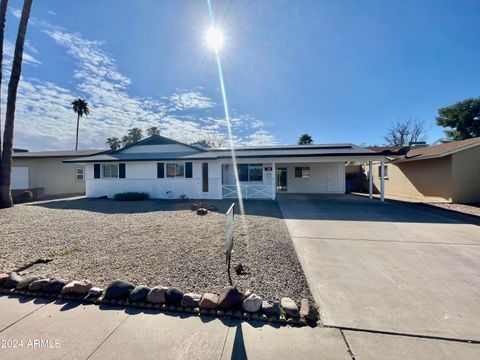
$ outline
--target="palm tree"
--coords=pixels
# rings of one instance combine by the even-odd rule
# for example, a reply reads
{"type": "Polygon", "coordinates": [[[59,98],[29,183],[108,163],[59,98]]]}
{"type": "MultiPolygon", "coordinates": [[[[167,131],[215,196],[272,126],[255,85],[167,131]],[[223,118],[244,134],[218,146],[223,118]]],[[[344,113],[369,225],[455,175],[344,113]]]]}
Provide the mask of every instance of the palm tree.
{"type": "Polygon", "coordinates": [[[114,151],[118,149],[122,146],[122,142],[119,138],[115,137],[111,137],[107,139],[106,143],[109,145],[110,149],[114,151]]]}
{"type": "MultiPolygon", "coordinates": [[[[4,35],[6,16],[7,7],[8,3],[8,0],[1,0],[0,5],[0,105],[1,103],[1,84],[2,80],[3,60],[3,47],[4,35]]],[[[2,145],[1,134],[2,136],[1,125],[1,116],[0,119],[0,175],[2,174],[1,170],[2,164],[1,156],[2,152],[1,145],[2,145]]],[[[0,200],[1,198],[1,192],[0,194],[0,200]]],[[[1,110],[0,113],[1,115],[1,110]]]]}
{"type": "Polygon", "coordinates": [[[308,134],[302,134],[298,141],[298,145],[310,145],[314,142],[313,141],[312,137],[308,134]]]}
{"type": "Polygon", "coordinates": [[[143,133],[142,129],[138,128],[133,128],[128,131],[128,137],[130,141],[130,143],[132,143],[140,141],[143,137],[143,133]]]}
{"type": "Polygon", "coordinates": [[[155,126],[152,126],[148,128],[146,132],[149,137],[153,136],[160,135],[160,130],[159,128],[155,126]]]}
{"type": "Polygon", "coordinates": [[[88,103],[84,100],[80,98],[78,98],[71,103],[73,111],[77,114],[76,140],[75,151],[79,150],[78,149],[78,144],[79,126],[79,122],[81,117],[89,115],[89,110],[88,103]]]}
{"type": "Polygon", "coordinates": [[[11,176],[12,154],[15,116],[16,100],[22,65],[24,44],[25,40],[29,17],[33,0],[24,0],[23,7],[18,30],[13,59],[12,68],[10,76],[10,80],[8,86],[5,127],[4,132],[2,158],[2,163],[0,181],[0,208],[10,207],[13,205],[10,186],[11,176]]]}

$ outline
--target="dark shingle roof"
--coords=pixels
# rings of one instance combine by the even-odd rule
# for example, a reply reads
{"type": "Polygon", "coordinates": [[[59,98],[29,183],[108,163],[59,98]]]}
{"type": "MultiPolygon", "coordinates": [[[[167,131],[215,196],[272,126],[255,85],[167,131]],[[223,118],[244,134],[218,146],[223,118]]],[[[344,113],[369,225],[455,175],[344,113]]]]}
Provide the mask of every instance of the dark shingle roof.
{"type": "Polygon", "coordinates": [[[76,151],[43,151],[33,152],[29,151],[25,152],[13,152],[12,155],[13,158],[40,158],[63,157],[71,158],[78,157],[82,157],[94,155],[109,152],[109,150],[80,150],[76,151]]]}
{"type": "MultiPolygon", "coordinates": [[[[295,146],[278,146],[274,147],[270,146],[262,147],[240,147],[235,149],[235,155],[237,159],[277,158],[302,157],[349,156],[378,156],[379,154],[367,149],[351,144],[331,144],[327,145],[295,146]]],[[[231,151],[227,149],[214,149],[200,152],[170,152],[162,153],[158,152],[150,153],[131,153],[113,152],[106,154],[68,160],[64,162],[104,162],[127,161],[137,161],[194,160],[204,160],[227,159],[232,157],[231,151]]]]}
{"type": "Polygon", "coordinates": [[[436,158],[449,155],[453,153],[461,151],[474,146],[480,145],[480,137],[473,138],[459,141],[454,141],[447,143],[436,145],[416,147],[412,147],[405,157],[397,160],[394,162],[400,162],[418,160],[426,159],[431,158],[436,158]]]}

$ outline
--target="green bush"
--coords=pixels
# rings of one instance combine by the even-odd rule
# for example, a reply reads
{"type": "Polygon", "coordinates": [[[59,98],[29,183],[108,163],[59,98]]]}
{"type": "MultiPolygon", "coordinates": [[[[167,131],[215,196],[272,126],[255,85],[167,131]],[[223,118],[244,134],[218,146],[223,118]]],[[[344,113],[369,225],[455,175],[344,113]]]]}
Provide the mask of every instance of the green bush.
{"type": "Polygon", "coordinates": [[[23,203],[25,203],[33,201],[33,195],[32,191],[24,191],[18,194],[19,195],[14,196],[14,203],[18,204],[23,203]]]}
{"type": "Polygon", "coordinates": [[[125,193],[121,193],[115,194],[113,199],[117,201],[138,201],[145,200],[149,199],[149,195],[147,193],[139,192],[127,192],[125,193]]]}

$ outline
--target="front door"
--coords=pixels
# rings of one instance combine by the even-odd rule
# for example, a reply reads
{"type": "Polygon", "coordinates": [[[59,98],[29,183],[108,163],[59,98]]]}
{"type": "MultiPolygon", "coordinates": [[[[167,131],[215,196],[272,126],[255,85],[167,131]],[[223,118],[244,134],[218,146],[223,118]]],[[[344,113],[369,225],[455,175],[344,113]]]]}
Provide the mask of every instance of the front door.
{"type": "Polygon", "coordinates": [[[276,185],[277,191],[287,191],[287,168],[277,168],[276,173],[276,185]]]}

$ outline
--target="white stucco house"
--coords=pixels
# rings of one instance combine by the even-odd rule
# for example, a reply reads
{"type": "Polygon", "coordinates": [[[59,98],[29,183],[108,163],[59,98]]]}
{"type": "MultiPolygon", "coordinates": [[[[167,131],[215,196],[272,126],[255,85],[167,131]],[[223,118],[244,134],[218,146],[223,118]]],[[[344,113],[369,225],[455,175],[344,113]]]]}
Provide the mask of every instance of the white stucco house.
{"type": "MultiPolygon", "coordinates": [[[[66,160],[65,162],[82,164],[85,168],[86,197],[113,196],[118,193],[127,192],[146,192],[152,198],[176,198],[185,195],[192,199],[216,199],[237,198],[232,151],[226,148],[216,149],[206,149],[186,144],[161,136],[153,136],[121,149],[104,154],[66,160]]],[[[322,145],[298,145],[237,147],[234,151],[242,197],[248,199],[275,199],[278,193],[345,193],[345,165],[352,162],[366,162],[370,164],[374,161],[384,162],[386,155],[351,144],[326,144],[322,145]]]]}

